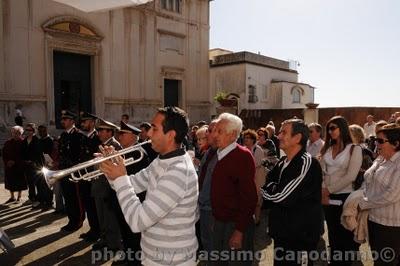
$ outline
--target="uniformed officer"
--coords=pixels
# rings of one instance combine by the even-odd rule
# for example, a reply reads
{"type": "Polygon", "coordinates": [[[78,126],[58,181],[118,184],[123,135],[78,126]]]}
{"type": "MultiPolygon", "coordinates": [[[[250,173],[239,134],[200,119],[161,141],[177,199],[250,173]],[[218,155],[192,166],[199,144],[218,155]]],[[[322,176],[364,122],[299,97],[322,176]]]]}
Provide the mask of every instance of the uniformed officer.
{"type": "MultiPolygon", "coordinates": [[[[79,163],[81,136],[78,129],[75,126],[76,115],[68,110],[63,110],[61,114],[61,124],[65,131],[61,135],[59,141],[59,170],[69,168],[79,163]]],[[[77,230],[82,226],[84,214],[78,191],[78,184],[70,181],[68,176],[61,179],[61,188],[65,201],[65,205],[69,223],[61,228],[63,231],[72,232],[77,230]]]]}
{"type": "MultiPolygon", "coordinates": [[[[94,158],[94,153],[100,152],[98,147],[101,143],[99,139],[98,134],[95,128],[95,125],[97,117],[94,115],[87,112],[80,112],[80,118],[82,133],[81,153],[80,158],[80,162],[84,162],[90,160],[94,158]]],[[[79,194],[85,210],[90,228],[88,232],[81,234],[80,237],[88,241],[96,241],[100,236],[100,228],[97,215],[95,201],[91,194],[91,190],[92,182],[83,180],[78,182],[79,186],[79,194]]],[[[88,171],[95,170],[92,168],[87,168],[88,171]]]]}
{"type": "MultiPolygon", "coordinates": [[[[125,219],[119,203],[117,199],[114,203],[115,205],[115,209],[117,212],[118,221],[120,225],[121,231],[124,247],[126,251],[134,251],[136,252],[141,250],[140,245],[140,241],[141,233],[133,233],[130,228],[125,219]]],[[[120,143],[124,149],[138,144],[139,136],[141,130],[135,126],[125,123],[121,121],[118,137],[120,143]]],[[[138,147],[138,150],[133,151],[125,155],[125,159],[132,158],[136,159],[140,158],[142,152],[143,154],[142,159],[137,163],[126,166],[127,171],[128,175],[134,174],[145,168],[149,165],[149,159],[146,151],[142,147],[138,147]]],[[[142,203],[145,198],[146,192],[142,192],[137,195],[142,203]]],[[[139,260],[133,261],[127,261],[128,265],[141,265],[139,260]]]]}
{"type": "MultiPolygon", "coordinates": [[[[144,122],[140,124],[140,128],[141,132],[139,136],[139,142],[143,142],[149,140],[148,133],[151,128],[151,124],[147,122],[144,122]]],[[[158,153],[152,148],[151,143],[150,143],[143,145],[143,147],[146,151],[150,161],[151,163],[158,155],[158,153]]]]}
{"type": "MultiPolygon", "coordinates": [[[[96,207],[101,233],[100,239],[92,246],[93,250],[98,250],[107,247],[112,250],[119,250],[122,248],[121,243],[121,234],[115,211],[113,202],[116,197],[115,193],[111,188],[104,174],[97,179],[92,181],[92,195],[95,199],[96,207]]],[[[101,145],[106,146],[113,146],[115,150],[120,150],[122,148],[118,141],[113,137],[118,127],[112,123],[99,118],[98,117],[96,127],[101,145]]]]}
{"type": "MultiPolygon", "coordinates": [[[[127,148],[138,144],[139,136],[141,130],[133,125],[127,124],[121,121],[121,125],[118,131],[119,134],[118,139],[123,148],[127,148]]],[[[149,165],[149,160],[147,152],[144,148],[141,147],[137,148],[139,149],[125,155],[125,158],[132,158],[136,159],[140,157],[141,151],[144,155],[142,160],[134,164],[132,164],[126,167],[128,174],[134,174],[141,170],[145,168],[149,165]]]]}

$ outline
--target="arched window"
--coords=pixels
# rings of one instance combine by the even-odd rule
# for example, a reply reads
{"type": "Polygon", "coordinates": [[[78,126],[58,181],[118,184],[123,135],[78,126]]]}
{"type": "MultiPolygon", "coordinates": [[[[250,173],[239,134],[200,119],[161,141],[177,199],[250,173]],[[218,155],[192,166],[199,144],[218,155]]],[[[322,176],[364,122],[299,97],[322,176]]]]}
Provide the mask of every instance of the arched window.
{"type": "Polygon", "coordinates": [[[293,87],[291,91],[292,97],[292,103],[301,103],[301,95],[305,94],[304,93],[303,89],[300,87],[293,87]]]}
{"type": "Polygon", "coordinates": [[[296,90],[293,91],[293,103],[300,103],[301,97],[300,91],[296,89],[296,90]]]}

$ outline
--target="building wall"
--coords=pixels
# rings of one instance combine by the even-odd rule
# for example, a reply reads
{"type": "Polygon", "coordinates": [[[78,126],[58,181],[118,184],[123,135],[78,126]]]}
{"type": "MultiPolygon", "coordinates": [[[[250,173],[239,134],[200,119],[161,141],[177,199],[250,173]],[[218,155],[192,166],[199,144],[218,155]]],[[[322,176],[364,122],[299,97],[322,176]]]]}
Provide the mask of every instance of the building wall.
{"type": "Polygon", "coordinates": [[[246,97],[241,98],[242,106],[241,104],[242,109],[263,109],[276,108],[278,104],[281,94],[279,90],[275,90],[271,89],[271,80],[284,80],[292,82],[297,82],[298,78],[298,74],[296,73],[279,70],[252,64],[246,64],[246,97]],[[256,103],[248,103],[249,89],[249,85],[255,86],[258,100],[256,103]]]}
{"type": "Polygon", "coordinates": [[[285,109],[296,108],[306,108],[305,104],[314,102],[314,89],[311,87],[307,85],[282,82],[282,104],[281,108],[285,109]],[[300,103],[294,103],[293,100],[293,96],[292,91],[293,89],[297,89],[302,92],[300,100],[300,103]]]}
{"type": "MultiPolygon", "coordinates": [[[[244,99],[246,95],[246,64],[235,64],[233,65],[228,65],[210,68],[210,88],[211,94],[210,101],[215,96],[218,91],[224,91],[230,93],[237,93],[240,97],[239,108],[242,109],[242,104],[244,104],[244,99]]],[[[215,109],[216,103],[214,103],[213,114],[215,114],[215,109]]]]}
{"type": "Polygon", "coordinates": [[[209,4],[207,0],[183,1],[182,15],[162,10],[158,0],[143,6],[93,13],[86,13],[50,0],[2,0],[0,4],[0,27],[0,51],[5,51],[0,54],[0,115],[8,126],[13,124],[16,105],[21,104],[26,121],[31,121],[53,125],[54,115],[52,76],[52,54],[49,49],[58,49],[81,53],[85,53],[83,46],[79,48],[74,47],[74,43],[61,44],[43,30],[42,25],[51,18],[62,16],[71,16],[91,26],[102,39],[92,52],[92,89],[94,93],[93,112],[111,121],[118,121],[122,113],[131,114],[134,123],[150,120],[156,107],[163,106],[163,78],[182,79],[181,107],[188,111],[193,120],[197,120],[209,117],[210,111],[209,72],[208,68],[209,18],[209,4]]]}
{"type": "Polygon", "coordinates": [[[222,55],[234,53],[232,51],[224,49],[218,48],[216,48],[214,49],[209,50],[209,59],[212,60],[213,60],[214,57],[222,55]]]}
{"type": "MultiPolygon", "coordinates": [[[[339,115],[345,117],[349,124],[357,124],[363,126],[366,121],[366,116],[370,114],[374,116],[374,121],[384,120],[388,120],[393,113],[400,111],[399,107],[347,107],[332,107],[328,108],[318,108],[317,110],[319,119],[318,122],[325,128],[326,124],[332,116],[339,115]]],[[[304,119],[304,109],[291,109],[287,109],[251,110],[242,110],[240,116],[247,127],[252,128],[264,127],[271,119],[275,124],[276,129],[279,130],[281,124],[284,120],[292,118],[295,116],[300,119],[304,119]]]]}
{"type": "MultiPolygon", "coordinates": [[[[218,66],[212,66],[210,69],[210,84],[211,92],[215,95],[217,91],[223,91],[236,93],[240,96],[239,105],[239,111],[245,109],[251,110],[262,109],[285,108],[294,108],[298,107],[290,104],[283,100],[283,97],[288,97],[286,94],[286,85],[284,86],[280,83],[272,83],[272,80],[285,80],[291,82],[297,82],[298,78],[298,74],[293,72],[284,71],[272,68],[248,63],[239,63],[237,64],[230,64],[218,66]],[[254,103],[249,102],[249,86],[254,86],[256,89],[257,101],[254,103]]],[[[307,92],[304,100],[309,100],[310,92],[306,87],[307,92]]]]}

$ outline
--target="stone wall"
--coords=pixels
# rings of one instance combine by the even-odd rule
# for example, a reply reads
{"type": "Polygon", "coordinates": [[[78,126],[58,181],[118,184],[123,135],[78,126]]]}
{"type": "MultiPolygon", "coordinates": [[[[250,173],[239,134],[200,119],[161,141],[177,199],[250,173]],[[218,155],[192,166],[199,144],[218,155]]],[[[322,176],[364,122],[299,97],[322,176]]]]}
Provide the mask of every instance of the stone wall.
{"type": "Polygon", "coordinates": [[[54,125],[54,116],[53,51],[62,51],[83,54],[91,56],[92,73],[93,113],[112,121],[119,121],[121,114],[128,113],[132,118],[133,123],[149,120],[157,107],[163,106],[164,92],[164,79],[179,79],[182,84],[180,99],[180,107],[189,111],[190,115],[197,118],[210,117],[212,96],[209,89],[209,66],[208,62],[209,34],[209,0],[184,1],[181,13],[168,12],[160,8],[158,0],[138,7],[91,13],[86,13],[50,0],[1,0],[0,5],[0,50],[5,52],[0,54],[0,127],[4,123],[8,126],[13,125],[16,104],[22,105],[22,111],[27,121],[54,125]],[[92,29],[96,36],[84,37],[51,29],[52,24],[62,21],[68,19],[92,29]]]}
{"type": "MultiPolygon", "coordinates": [[[[400,111],[400,107],[388,108],[390,107],[338,107],[334,108],[318,108],[319,123],[324,127],[330,118],[336,115],[341,115],[346,118],[349,124],[358,124],[363,126],[366,121],[366,117],[369,113],[375,117],[375,121],[384,120],[388,120],[391,114],[395,112],[400,111]]],[[[295,116],[300,119],[304,119],[304,109],[270,109],[268,110],[242,110],[240,115],[246,127],[255,129],[259,127],[263,127],[267,124],[269,120],[272,120],[279,131],[280,124],[285,120],[292,118],[295,116]]]]}

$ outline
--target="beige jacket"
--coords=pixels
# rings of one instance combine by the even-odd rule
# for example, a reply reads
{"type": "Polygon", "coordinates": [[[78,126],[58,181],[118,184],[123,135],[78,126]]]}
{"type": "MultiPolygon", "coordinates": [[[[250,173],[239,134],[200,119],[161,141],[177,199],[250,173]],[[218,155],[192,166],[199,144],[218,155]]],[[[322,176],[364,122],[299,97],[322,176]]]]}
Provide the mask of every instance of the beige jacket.
{"type": "Polygon", "coordinates": [[[368,238],[368,210],[363,210],[359,212],[358,206],[360,202],[364,196],[363,194],[363,190],[357,190],[350,194],[350,195],[345,202],[343,207],[343,211],[341,217],[341,223],[343,227],[350,231],[353,231],[354,235],[354,241],[358,243],[365,243],[368,238]]]}

